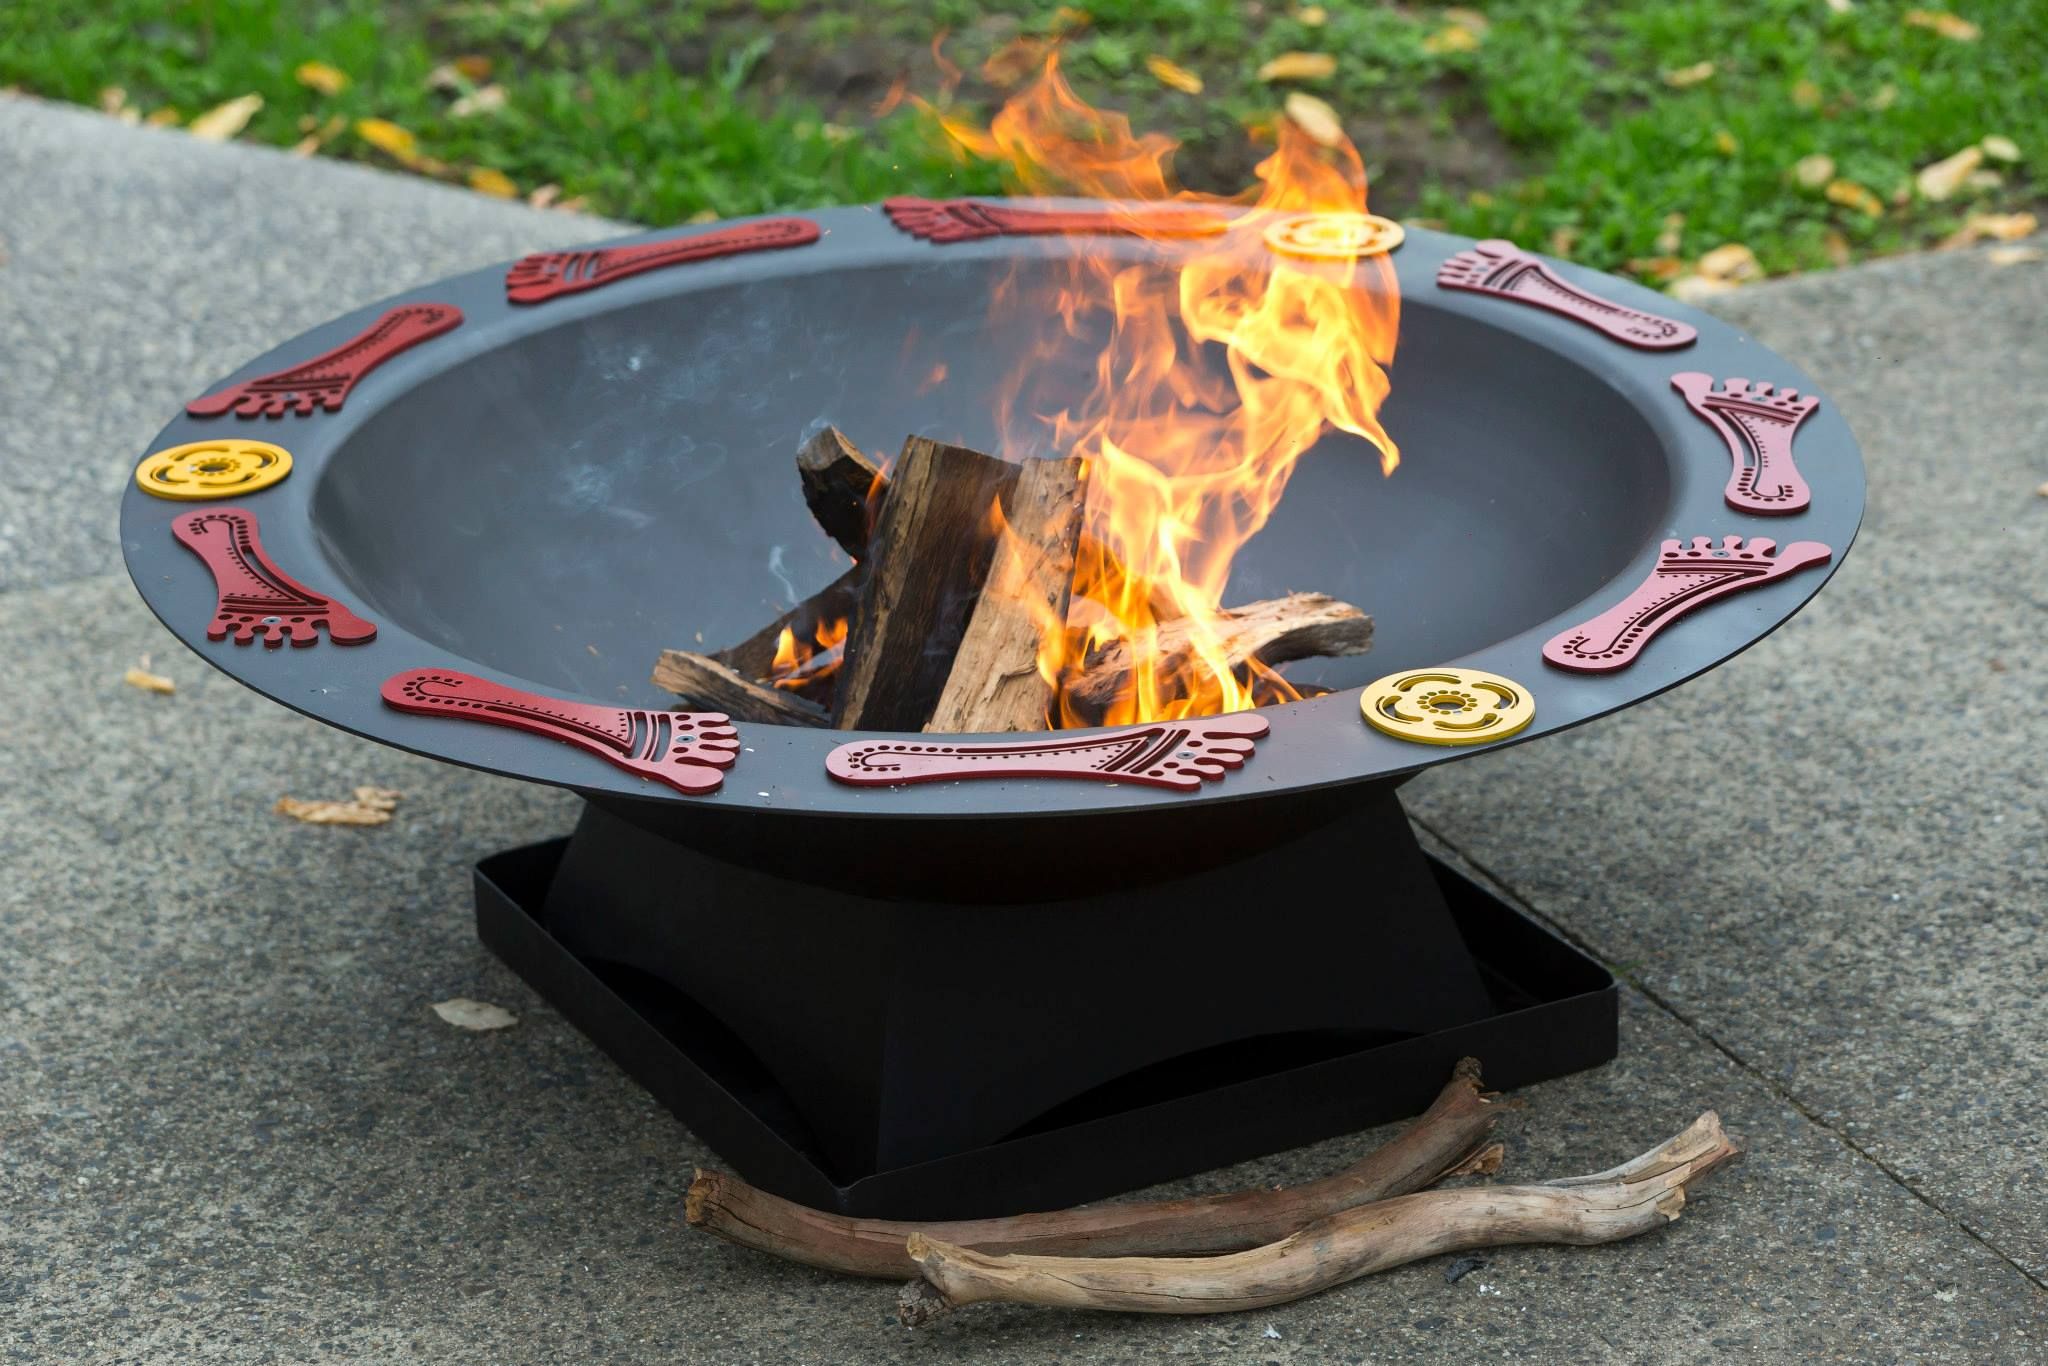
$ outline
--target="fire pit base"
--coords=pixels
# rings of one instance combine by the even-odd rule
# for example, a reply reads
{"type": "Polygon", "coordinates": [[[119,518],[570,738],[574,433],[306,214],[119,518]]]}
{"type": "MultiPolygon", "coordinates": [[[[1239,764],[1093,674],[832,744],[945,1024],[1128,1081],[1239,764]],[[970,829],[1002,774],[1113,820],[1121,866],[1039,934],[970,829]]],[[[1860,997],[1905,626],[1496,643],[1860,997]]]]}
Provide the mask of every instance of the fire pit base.
{"type": "MultiPolygon", "coordinates": [[[[800,1108],[748,1043],[701,1003],[642,966],[574,952],[563,942],[561,873],[572,841],[560,839],[503,852],[476,865],[476,901],[480,939],[751,1183],[810,1206],[863,1217],[963,1219],[1072,1205],[1411,1115],[1426,1106],[1459,1056],[1481,1056],[1489,1084],[1511,1089],[1604,1063],[1618,1048],[1615,981],[1597,963],[1441,863],[1415,852],[1429,886],[1410,917],[1398,905],[1357,908],[1385,954],[1345,946],[1324,955],[1349,967],[1365,1000],[1401,990],[1400,975],[1418,963],[1406,939],[1430,937],[1429,920],[1440,920],[1458,961],[1437,960],[1456,1023],[1412,1032],[1309,1031],[1200,1049],[1093,1089],[998,1140],[857,1172],[829,1156],[800,1108]],[[1476,1010],[1462,994],[1475,980],[1483,1000],[1476,1010]],[[1375,955],[1398,961],[1392,974],[1370,961],[1375,955]]],[[[846,967],[829,950],[808,959],[814,979],[761,985],[785,998],[815,990],[828,1001],[841,998],[846,967]]],[[[1253,977],[1296,979],[1296,968],[1241,938],[1209,947],[1253,977]]],[[[1034,1029],[1019,1028],[989,1069],[1032,1071],[1049,1048],[1034,1029]]],[[[936,1077],[916,1100],[939,1111],[960,1102],[958,1078],[936,1077]]],[[[577,840],[614,837],[610,819],[593,808],[577,840]]],[[[1010,985],[1000,958],[984,964],[991,993],[1010,985]]],[[[1388,829],[1382,815],[1328,835],[1355,844],[1360,827],[1388,829]]],[[[1078,930],[1075,956],[1101,952],[1094,935],[1078,930]]],[[[1426,979],[1405,987],[1418,1002],[1432,994],[1426,979]]],[[[640,867],[642,882],[659,882],[658,872],[640,867]]],[[[1128,963],[1141,978],[1156,964],[1128,963]]],[[[801,954],[788,971],[806,972],[801,954]]],[[[840,1040],[818,1040],[827,1054],[840,1040]]]]}

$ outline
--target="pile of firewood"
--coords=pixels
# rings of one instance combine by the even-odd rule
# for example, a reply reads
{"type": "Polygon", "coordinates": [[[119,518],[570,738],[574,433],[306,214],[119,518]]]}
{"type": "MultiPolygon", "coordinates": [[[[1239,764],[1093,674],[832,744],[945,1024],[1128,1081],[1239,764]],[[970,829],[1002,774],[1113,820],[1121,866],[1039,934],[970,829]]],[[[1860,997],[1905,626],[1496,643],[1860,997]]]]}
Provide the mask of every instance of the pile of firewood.
{"type": "Polygon", "coordinates": [[[899,1318],[912,1327],[970,1302],[1003,1302],[1148,1313],[1216,1313],[1261,1308],[1292,1301],[1376,1272],[1442,1253],[1521,1243],[1596,1244],[1630,1238],[1678,1218],[1691,1184],[1742,1155],[1711,1110],[1663,1144],[1611,1170],[1530,1185],[1427,1189],[1452,1177],[1492,1175],[1502,1164],[1503,1148],[1489,1137],[1503,1104],[1480,1088],[1478,1064],[1466,1058],[1431,1107],[1394,1140],[1332,1176],[1292,1188],[1261,1188],[1182,1200],[1121,1203],[974,1221],[923,1224],[854,1219],[798,1206],[728,1175],[699,1170],[686,1197],[687,1222],[731,1241],[808,1265],[859,1276],[910,1279],[899,1300],[899,1318]]]}
{"type": "MultiPolygon", "coordinates": [[[[1067,620],[1077,562],[1102,562],[1085,531],[1087,495],[1082,461],[1074,457],[1009,462],[960,446],[911,436],[887,475],[839,431],[827,426],[802,445],[796,467],[808,506],[822,530],[857,562],[853,568],[737,645],[708,654],[672,649],[661,652],[652,681],[692,706],[774,724],[901,731],[996,732],[1045,729],[1058,697],[1068,714],[1097,719],[1129,687],[1132,661],[1120,642],[1096,651],[1054,683],[1043,675],[1037,662],[1044,622],[1067,620]],[[788,652],[790,642],[815,650],[797,662],[788,652]],[[845,636],[820,644],[841,621],[845,636]]],[[[1364,653],[1372,639],[1372,620],[1356,608],[1316,593],[1296,593],[1226,611],[1212,627],[1239,678],[1297,659],[1364,653]]],[[[1163,602],[1153,602],[1158,651],[1168,673],[1191,653],[1189,623],[1163,602]]]]}

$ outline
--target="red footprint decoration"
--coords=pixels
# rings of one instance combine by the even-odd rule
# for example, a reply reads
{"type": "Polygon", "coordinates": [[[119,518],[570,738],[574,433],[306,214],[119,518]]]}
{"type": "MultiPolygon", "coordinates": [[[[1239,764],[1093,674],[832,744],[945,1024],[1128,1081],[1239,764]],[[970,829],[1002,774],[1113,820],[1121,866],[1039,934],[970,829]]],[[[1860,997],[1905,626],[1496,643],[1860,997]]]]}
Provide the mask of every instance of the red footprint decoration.
{"type": "Polygon", "coordinates": [[[620,247],[539,253],[526,256],[508,268],[505,281],[507,299],[512,304],[528,305],[600,287],[634,275],[679,264],[737,254],[806,245],[819,239],[820,228],[808,219],[789,217],[769,219],[721,230],[620,247]]]}
{"type": "Polygon", "coordinates": [[[1832,551],[1827,545],[1809,541],[1795,542],[1774,553],[1774,540],[1727,535],[1717,548],[1709,536],[1694,536],[1688,548],[1676,539],[1663,541],[1659,558],[1649,577],[1623,601],[1590,621],[1554,636],[1542,649],[1547,664],[1579,672],[1608,672],[1628,667],[1662,629],[1708,603],[1829,561],[1832,551]]]}
{"type": "Polygon", "coordinates": [[[570,744],[628,771],[662,783],[689,796],[717,791],[739,752],[738,732],[724,713],[625,709],[570,701],[516,689],[450,669],[415,669],[391,676],[380,691],[386,705],[409,713],[444,716],[510,727],[570,744]]]}
{"type": "Polygon", "coordinates": [[[1793,445],[1799,425],[1820,405],[1817,397],[1801,397],[1796,389],[1774,390],[1773,384],[1729,377],[1717,391],[1714,378],[1700,371],[1674,374],[1670,382],[1684,397],[1691,410],[1720,434],[1735,463],[1724,497],[1729,506],[1757,515],[1786,515],[1804,510],[1811,502],[1810,489],[1793,462],[1793,445]]]}
{"type": "Polygon", "coordinates": [[[1505,240],[1489,238],[1451,256],[1437,272],[1438,287],[1490,294],[1554,312],[1597,330],[1619,342],[1640,349],[1665,350],[1688,346],[1697,339],[1696,329],[1679,321],[1620,305],[1567,282],[1534,255],[1505,240]]]}
{"type": "Polygon", "coordinates": [[[329,412],[338,411],[359,380],[392,356],[461,325],[463,313],[451,304],[405,304],[388,311],[357,337],[301,365],[237,383],[187,403],[186,410],[192,417],[215,417],[233,409],[239,418],[282,417],[288,409],[309,416],[317,405],[329,412]]]}
{"type": "Polygon", "coordinates": [[[1168,237],[1200,237],[1220,234],[1229,227],[1230,218],[1207,210],[1174,206],[1152,206],[1094,209],[1039,210],[962,199],[940,201],[911,197],[885,199],[883,207],[891,221],[900,229],[920,239],[941,244],[1005,236],[1080,234],[1108,234],[1168,237]]]}
{"type": "Polygon", "coordinates": [[[826,768],[832,778],[851,785],[890,786],[934,781],[1046,777],[1087,779],[1112,783],[1126,782],[1190,792],[1242,766],[1269,727],[1264,718],[1248,713],[1235,714],[1150,725],[1064,739],[1031,738],[989,743],[946,743],[942,741],[863,741],[842,745],[827,755],[826,768]]]}
{"type": "Polygon", "coordinates": [[[236,645],[246,646],[261,638],[268,649],[290,642],[294,647],[310,647],[318,642],[318,628],[324,628],[334,644],[347,646],[369,642],[378,632],[375,624],[359,617],[334,598],[312,591],[288,576],[271,561],[261,545],[255,514],[235,506],[184,513],[170,523],[174,537],[205,561],[214,576],[217,593],[216,612],[206,631],[208,640],[223,641],[232,631],[236,645]]]}

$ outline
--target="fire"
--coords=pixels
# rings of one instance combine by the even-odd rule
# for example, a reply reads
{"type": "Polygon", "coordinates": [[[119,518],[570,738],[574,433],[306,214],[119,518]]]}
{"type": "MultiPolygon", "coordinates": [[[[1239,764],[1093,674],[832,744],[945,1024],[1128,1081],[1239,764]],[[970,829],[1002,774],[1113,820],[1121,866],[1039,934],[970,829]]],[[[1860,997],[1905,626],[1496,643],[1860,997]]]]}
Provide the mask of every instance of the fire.
{"type": "Polygon", "coordinates": [[[799,640],[794,630],[786,625],[779,634],[768,681],[775,687],[791,691],[809,689],[830,679],[842,662],[844,641],[849,629],[848,619],[844,616],[817,622],[812,629],[809,640],[799,640]]]}
{"type": "Polygon", "coordinates": [[[1177,190],[1171,174],[1172,139],[1134,134],[1126,117],[1087,107],[1062,79],[1054,52],[1037,81],[1008,102],[985,131],[944,115],[940,125],[962,150],[1006,165],[1024,193],[1106,199],[1160,250],[1143,263],[1080,247],[1058,267],[1053,283],[1019,272],[997,291],[990,327],[998,334],[1035,338],[999,396],[998,417],[1008,458],[1078,454],[1085,462],[1089,496],[1070,606],[1063,620],[1045,620],[1040,670],[1056,684],[1108,648],[1120,646],[1134,663],[1130,685],[1105,714],[1081,714],[1061,690],[1050,722],[1060,726],[1119,724],[1231,711],[1299,694],[1255,662],[1232,660],[1218,625],[1236,552],[1266,525],[1299,458],[1332,427],[1370,442],[1386,474],[1398,464],[1397,447],[1378,421],[1400,322],[1398,288],[1385,255],[1300,257],[1278,254],[1265,244],[1266,230],[1297,214],[1364,214],[1367,184],[1360,156],[1347,140],[1323,146],[1285,119],[1277,125],[1275,149],[1257,168],[1258,185],[1232,198],[1177,190]],[[1147,228],[1147,204],[1211,206],[1230,220],[1226,232],[1197,239],[1147,228]],[[1077,340],[1105,337],[1085,393],[1055,392],[1053,357],[1071,357],[1077,340]]]}

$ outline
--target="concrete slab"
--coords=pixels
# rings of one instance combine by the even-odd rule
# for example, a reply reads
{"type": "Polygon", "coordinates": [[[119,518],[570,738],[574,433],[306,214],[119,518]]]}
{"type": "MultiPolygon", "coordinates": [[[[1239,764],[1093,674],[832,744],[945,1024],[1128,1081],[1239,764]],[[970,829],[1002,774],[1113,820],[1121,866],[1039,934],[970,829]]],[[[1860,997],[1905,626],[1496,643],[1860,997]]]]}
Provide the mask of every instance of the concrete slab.
{"type": "Polygon", "coordinates": [[[1747,290],[1721,305],[1731,318],[1812,371],[1859,431],[1869,468],[1869,517],[1845,568],[1804,614],[1740,659],[1658,700],[1574,733],[1431,773],[1406,790],[1411,811],[1849,1139],[2042,1279],[2048,1279],[2048,1151],[2033,1137],[2048,1121],[2048,1013],[2039,1002],[2048,967],[2047,709],[2039,683],[2048,661],[2048,499],[2034,493],[2047,475],[2048,268],[1996,268],[1979,252],[1913,258],[1747,290]]]}
{"type": "Polygon", "coordinates": [[[20,97],[0,100],[0,298],[0,413],[0,469],[38,491],[32,506],[13,496],[0,509],[0,589],[100,573],[115,563],[117,494],[154,435],[182,404],[252,356],[339,313],[431,279],[523,254],[624,232],[627,228],[585,216],[544,212],[419,180],[257,147],[209,145],[176,131],[124,129],[101,115],[20,97]]]}

